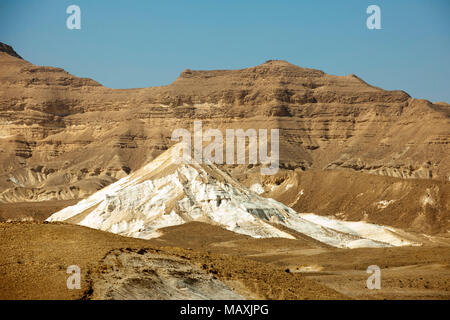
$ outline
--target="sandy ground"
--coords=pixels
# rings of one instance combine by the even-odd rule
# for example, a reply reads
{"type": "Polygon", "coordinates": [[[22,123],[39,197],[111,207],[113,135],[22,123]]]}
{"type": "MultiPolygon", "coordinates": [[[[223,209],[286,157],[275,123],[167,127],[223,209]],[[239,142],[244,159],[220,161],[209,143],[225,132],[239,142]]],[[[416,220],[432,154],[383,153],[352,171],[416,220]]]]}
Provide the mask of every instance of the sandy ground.
{"type": "Polygon", "coordinates": [[[338,249],[319,244],[315,241],[307,238],[298,240],[284,239],[256,239],[228,231],[219,227],[197,222],[163,229],[163,237],[151,240],[142,240],[124,237],[80,226],[61,223],[12,222],[0,224],[0,299],[188,299],[211,298],[231,299],[241,297],[248,299],[450,299],[450,250],[448,246],[432,246],[371,249],[338,249]],[[367,275],[366,268],[370,265],[378,265],[381,269],[381,290],[367,290],[366,285],[367,275]],[[81,290],[68,290],[66,284],[67,277],[66,267],[76,264],[81,268],[81,290]]]}
{"type": "Polygon", "coordinates": [[[233,298],[237,295],[250,299],[342,299],[347,297],[338,292],[302,275],[289,272],[278,266],[236,256],[197,250],[191,248],[159,247],[157,243],[132,238],[128,238],[101,231],[75,225],[55,223],[15,222],[13,223],[0,223],[0,299],[81,299],[142,298],[154,299],[159,298],[197,298],[204,296],[210,298],[233,298]],[[66,271],[69,265],[78,265],[81,271],[81,290],[68,290],[66,283],[69,276],[66,271]],[[208,296],[212,291],[216,291],[215,295],[208,296]]]}
{"type": "Polygon", "coordinates": [[[214,253],[218,252],[243,257],[267,264],[273,265],[316,281],[353,299],[450,299],[450,248],[448,238],[441,237],[438,246],[431,243],[418,247],[371,248],[351,249],[339,249],[320,245],[313,240],[305,239],[298,240],[282,239],[255,239],[230,232],[220,228],[200,223],[191,223],[184,225],[162,229],[165,235],[150,242],[181,247],[189,247],[196,250],[214,253]],[[370,275],[366,271],[369,265],[378,265],[381,269],[381,290],[369,290],[366,286],[366,280],[370,275]]]}
{"type": "Polygon", "coordinates": [[[32,202],[0,203],[0,222],[11,221],[42,221],[49,217],[52,214],[68,206],[76,204],[79,200],[57,200],[55,201],[32,202]]]}

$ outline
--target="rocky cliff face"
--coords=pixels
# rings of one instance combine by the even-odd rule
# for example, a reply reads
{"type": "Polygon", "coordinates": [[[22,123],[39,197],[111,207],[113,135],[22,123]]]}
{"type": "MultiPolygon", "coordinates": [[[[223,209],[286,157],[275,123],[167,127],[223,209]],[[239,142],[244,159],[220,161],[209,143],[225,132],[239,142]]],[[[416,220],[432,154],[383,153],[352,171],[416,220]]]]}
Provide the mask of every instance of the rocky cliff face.
{"type": "Polygon", "coordinates": [[[235,180],[212,164],[201,164],[194,161],[179,160],[184,143],[178,143],[152,161],[136,171],[72,206],[67,207],[49,217],[47,221],[64,221],[127,236],[148,239],[161,236],[159,229],[191,222],[198,221],[220,226],[231,231],[257,238],[282,238],[295,239],[298,232],[301,238],[306,236],[331,246],[346,248],[381,247],[412,245],[417,244],[398,234],[400,230],[362,222],[345,222],[318,216],[313,214],[299,214],[287,206],[270,198],[262,197],[241,185],[235,180]]]}
{"type": "MultiPolygon", "coordinates": [[[[255,67],[239,70],[196,71],[186,70],[169,86],[123,90],[108,89],[93,80],[75,77],[59,68],[36,66],[20,58],[11,47],[1,44],[0,50],[0,201],[9,202],[82,198],[136,170],[171,146],[170,135],[175,128],[192,128],[193,120],[203,120],[203,128],[269,128],[280,128],[280,167],[286,169],[348,170],[395,177],[446,180],[450,179],[449,156],[449,105],[445,103],[433,104],[427,101],[413,99],[403,91],[387,91],[369,85],[354,75],[344,76],[332,76],[318,70],[302,68],[283,61],[270,61],[255,67]]],[[[248,170],[247,166],[233,166],[225,168],[237,177],[248,170]]]]}

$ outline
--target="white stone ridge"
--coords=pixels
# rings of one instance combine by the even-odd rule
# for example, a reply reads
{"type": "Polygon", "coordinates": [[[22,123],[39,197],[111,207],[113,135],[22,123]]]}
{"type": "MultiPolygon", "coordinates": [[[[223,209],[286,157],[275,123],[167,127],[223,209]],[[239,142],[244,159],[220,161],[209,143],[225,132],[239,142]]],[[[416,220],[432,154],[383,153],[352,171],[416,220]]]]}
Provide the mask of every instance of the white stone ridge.
{"type": "Polygon", "coordinates": [[[391,228],[362,222],[346,222],[310,214],[299,214],[283,204],[272,199],[265,198],[241,185],[225,173],[212,164],[189,163],[185,161],[176,162],[181,150],[181,144],[177,144],[148,164],[133,173],[95,193],[88,198],[53,214],[47,221],[62,221],[70,219],[78,219],[78,224],[126,236],[147,239],[160,236],[158,229],[191,221],[200,221],[222,226],[228,230],[258,238],[279,237],[295,239],[294,236],[277,228],[277,224],[291,229],[332,246],[345,248],[399,246],[413,244],[397,236],[391,228]]]}

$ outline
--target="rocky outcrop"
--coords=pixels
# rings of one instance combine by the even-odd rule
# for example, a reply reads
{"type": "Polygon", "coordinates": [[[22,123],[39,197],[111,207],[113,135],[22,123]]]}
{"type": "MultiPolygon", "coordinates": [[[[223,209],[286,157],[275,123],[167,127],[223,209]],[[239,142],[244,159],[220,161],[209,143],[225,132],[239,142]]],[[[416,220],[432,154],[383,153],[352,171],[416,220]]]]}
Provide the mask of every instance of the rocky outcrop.
{"type": "Polygon", "coordinates": [[[4,43],[0,42],[0,52],[3,52],[11,56],[21,59],[24,59],[16,53],[12,47],[4,43]]]}
{"type": "Polygon", "coordinates": [[[279,172],[277,175],[264,177],[261,181],[248,180],[247,185],[259,184],[264,191],[263,196],[270,197],[282,202],[298,212],[312,212],[325,216],[332,216],[340,220],[355,221],[363,221],[378,224],[384,224],[411,231],[429,234],[446,234],[450,228],[450,182],[430,179],[405,179],[340,170],[312,170],[306,171],[296,170],[292,171],[279,172]]]}
{"type": "Polygon", "coordinates": [[[242,185],[212,164],[201,164],[193,160],[179,159],[185,144],[179,143],[163,153],[154,160],[136,171],[72,206],[67,207],[51,215],[46,221],[64,221],[131,237],[149,239],[161,236],[160,229],[193,221],[198,221],[220,226],[228,230],[256,238],[281,238],[296,239],[299,233],[301,238],[308,237],[328,245],[344,248],[381,247],[413,245],[417,244],[398,234],[397,230],[373,224],[346,222],[330,219],[312,214],[299,214],[290,208],[275,200],[262,197],[242,185]]]}
{"type": "MultiPolygon", "coordinates": [[[[0,54],[0,201],[36,201],[85,197],[100,188],[136,170],[171,146],[170,135],[175,128],[191,128],[194,120],[203,120],[203,128],[256,128],[280,128],[280,166],[284,168],[347,170],[406,178],[448,180],[450,176],[449,160],[449,105],[444,103],[434,104],[424,100],[413,99],[403,91],[387,91],[369,85],[354,75],[344,76],[329,75],[321,71],[299,67],[284,61],[270,61],[255,67],[239,70],[193,71],[186,70],[169,86],[136,89],[116,90],[105,88],[93,80],[73,76],[59,68],[36,66],[16,56],[10,47],[3,45],[0,54]]],[[[236,176],[247,171],[248,166],[233,166],[224,168],[236,176]]]]}

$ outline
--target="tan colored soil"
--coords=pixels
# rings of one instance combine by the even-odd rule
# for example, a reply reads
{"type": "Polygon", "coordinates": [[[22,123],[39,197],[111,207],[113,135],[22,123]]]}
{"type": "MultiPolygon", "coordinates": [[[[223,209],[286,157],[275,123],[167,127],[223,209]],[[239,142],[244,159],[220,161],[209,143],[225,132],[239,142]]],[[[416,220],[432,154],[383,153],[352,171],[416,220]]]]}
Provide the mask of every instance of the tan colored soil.
{"type": "MultiPolygon", "coordinates": [[[[134,256],[141,256],[145,259],[150,255],[164,257],[174,262],[182,259],[189,270],[200,270],[220,280],[236,293],[248,298],[277,299],[337,299],[346,297],[334,290],[297,274],[285,272],[283,268],[235,256],[203,252],[179,248],[167,248],[151,249],[157,247],[148,241],[123,237],[108,233],[75,225],[56,223],[25,223],[0,223],[0,237],[3,241],[0,245],[0,299],[61,299],[104,298],[118,297],[110,292],[115,292],[123,296],[123,283],[119,281],[111,281],[116,277],[137,279],[131,275],[140,270],[129,266],[121,266],[117,273],[110,274],[108,270],[114,270],[115,264],[108,263],[108,257],[115,252],[123,253],[134,256]],[[82,275],[81,290],[68,290],[66,284],[67,278],[66,269],[69,265],[79,265],[82,275]],[[125,270],[133,270],[128,275],[125,270]]],[[[152,292],[147,298],[154,298],[159,296],[152,292]]],[[[121,261],[132,261],[131,257],[126,257],[121,261]]],[[[133,288],[143,294],[141,288],[133,288]]],[[[142,299],[146,295],[137,297],[142,299]]]]}

